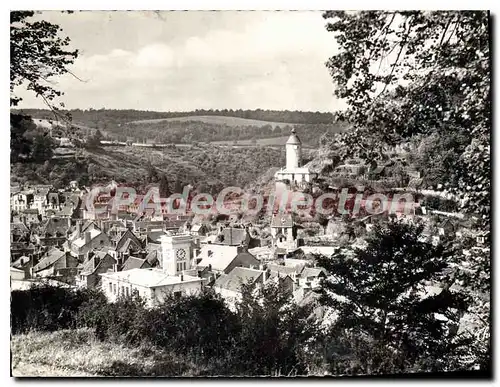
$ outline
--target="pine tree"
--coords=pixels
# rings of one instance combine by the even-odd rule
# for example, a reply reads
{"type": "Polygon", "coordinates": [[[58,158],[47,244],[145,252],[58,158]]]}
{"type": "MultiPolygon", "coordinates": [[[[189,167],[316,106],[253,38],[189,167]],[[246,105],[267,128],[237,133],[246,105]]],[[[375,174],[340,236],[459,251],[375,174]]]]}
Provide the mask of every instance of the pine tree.
{"type": "Polygon", "coordinates": [[[408,371],[413,370],[424,371],[426,366],[422,362],[433,358],[432,368],[444,370],[449,363],[452,345],[457,345],[456,338],[448,335],[450,323],[458,323],[459,317],[457,310],[462,310],[466,307],[461,296],[446,289],[435,295],[426,294],[425,286],[439,282],[453,252],[451,248],[441,244],[436,246],[423,240],[422,225],[411,225],[393,221],[381,226],[376,224],[373,234],[367,238],[367,246],[363,248],[353,247],[336,252],[332,257],[317,257],[318,264],[333,275],[324,281],[320,301],[324,306],[331,307],[338,315],[332,333],[349,341],[355,337],[361,347],[351,346],[352,355],[361,365],[360,371],[367,373],[408,371]],[[444,315],[450,320],[444,322],[436,317],[435,312],[444,315]]]}

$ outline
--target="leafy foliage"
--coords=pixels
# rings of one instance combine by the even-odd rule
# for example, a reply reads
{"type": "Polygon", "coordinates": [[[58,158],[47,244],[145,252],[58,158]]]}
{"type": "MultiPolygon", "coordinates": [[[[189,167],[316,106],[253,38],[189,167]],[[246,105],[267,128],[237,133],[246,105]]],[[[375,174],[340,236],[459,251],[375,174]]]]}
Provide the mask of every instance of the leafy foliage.
{"type": "Polygon", "coordinates": [[[41,97],[50,108],[54,109],[52,104],[56,97],[62,96],[62,92],[55,89],[50,82],[52,77],[70,73],[68,68],[78,56],[78,50],[67,50],[70,42],[69,38],[62,38],[57,34],[62,30],[59,26],[43,20],[35,21],[30,20],[34,15],[34,11],[11,11],[10,16],[10,78],[11,106],[16,106],[21,99],[15,95],[15,88],[26,83],[27,89],[33,91],[37,96],[41,97]]]}

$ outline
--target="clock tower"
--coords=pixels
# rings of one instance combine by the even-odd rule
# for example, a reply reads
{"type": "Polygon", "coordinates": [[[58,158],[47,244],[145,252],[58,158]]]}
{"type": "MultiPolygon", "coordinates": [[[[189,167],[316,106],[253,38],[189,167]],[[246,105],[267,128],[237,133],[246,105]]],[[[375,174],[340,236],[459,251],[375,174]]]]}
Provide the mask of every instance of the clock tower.
{"type": "Polygon", "coordinates": [[[300,167],[301,161],[301,142],[296,133],[293,127],[290,137],[286,143],[286,170],[293,170],[300,167]]]}
{"type": "Polygon", "coordinates": [[[169,275],[175,276],[181,274],[183,271],[191,269],[192,253],[192,235],[164,235],[161,240],[161,247],[162,257],[161,268],[169,275]]]}

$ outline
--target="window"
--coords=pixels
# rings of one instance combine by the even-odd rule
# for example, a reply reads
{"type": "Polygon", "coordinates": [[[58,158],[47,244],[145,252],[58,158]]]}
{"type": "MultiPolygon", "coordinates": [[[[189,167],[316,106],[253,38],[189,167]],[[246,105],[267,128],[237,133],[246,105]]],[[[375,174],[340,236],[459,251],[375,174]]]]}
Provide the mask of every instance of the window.
{"type": "Polygon", "coordinates": [[[131,294],[129,292],[130,290],[127,286],[126,291],[126,295],[127,297],[131,294]]]}
{"type": "Polygon", "coordinates": [[[111,294],[113,290],[112,289],[112,284],[110,281],[109,286],[109,290],[111,294]]]}
{"type": "Polygon", "coordinates": [[[113,284],[113,292],[116,296],[117,291],[117,287],[116,284],[113,284]]]}

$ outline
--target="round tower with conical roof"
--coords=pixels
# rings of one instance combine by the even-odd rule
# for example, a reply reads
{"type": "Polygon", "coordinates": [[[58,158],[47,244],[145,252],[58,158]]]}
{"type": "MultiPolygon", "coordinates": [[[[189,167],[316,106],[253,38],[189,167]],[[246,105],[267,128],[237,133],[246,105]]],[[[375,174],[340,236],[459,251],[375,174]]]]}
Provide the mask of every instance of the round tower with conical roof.
{"type": "Polygon", "coordinates": [[[286,143],[286,170],[292,170],[300,167],[301,163],[301,142],[296,133],[294,128],[293,128],[290,136],[286,143]]]}

